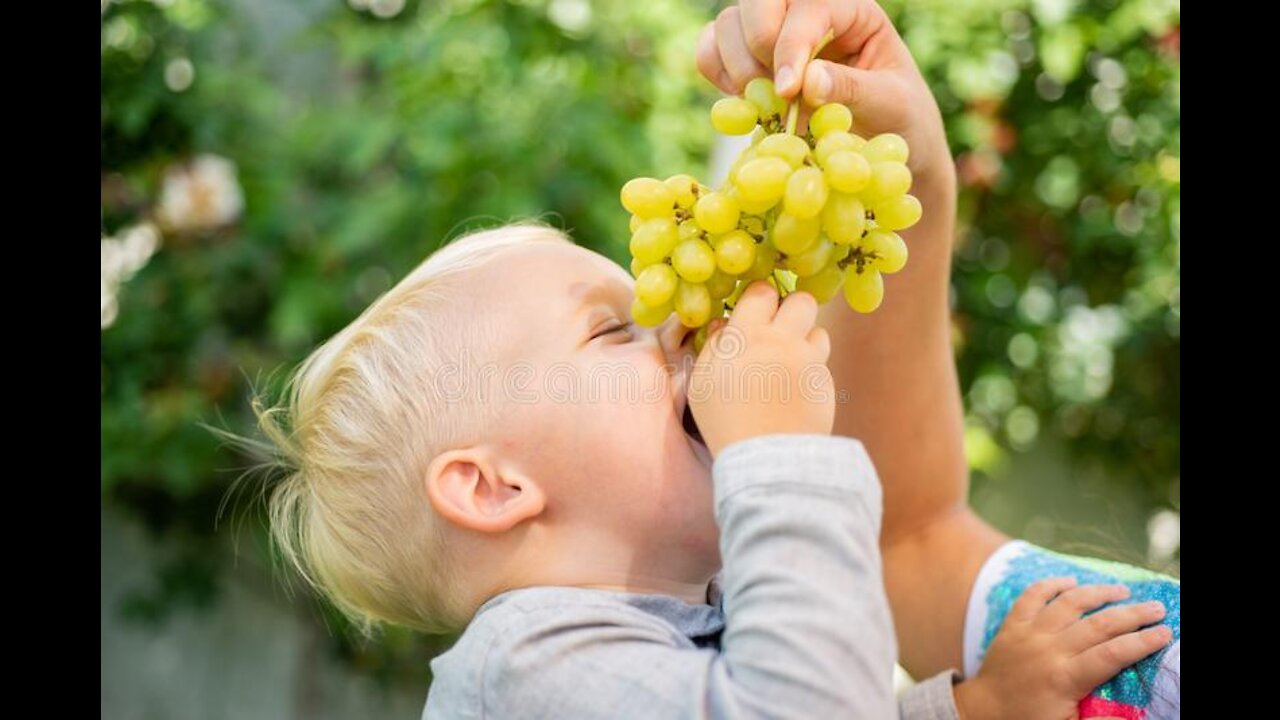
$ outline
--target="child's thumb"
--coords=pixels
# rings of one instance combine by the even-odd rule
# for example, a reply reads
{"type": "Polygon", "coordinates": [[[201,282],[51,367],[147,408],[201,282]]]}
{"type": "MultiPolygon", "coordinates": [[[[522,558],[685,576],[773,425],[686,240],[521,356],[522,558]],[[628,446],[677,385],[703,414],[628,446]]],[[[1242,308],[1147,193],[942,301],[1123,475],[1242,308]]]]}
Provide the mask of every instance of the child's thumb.
{"type": "Polygon", "coordinates": [[[828,103],[838,103],[849,107],[855,115],[878,116],[893,109],[895,101],[893,87],[888,76],[882,72],[864,70],[824,60],[815,60],[809,64],[806,70],[802,93],[809,104],[816,106],[828,103]]]}

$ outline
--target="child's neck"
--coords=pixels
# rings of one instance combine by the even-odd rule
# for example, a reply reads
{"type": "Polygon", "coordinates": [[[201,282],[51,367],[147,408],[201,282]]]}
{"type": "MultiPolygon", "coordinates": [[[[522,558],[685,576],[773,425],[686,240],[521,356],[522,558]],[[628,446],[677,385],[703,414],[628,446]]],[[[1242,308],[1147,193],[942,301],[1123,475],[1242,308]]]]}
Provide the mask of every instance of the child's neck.
{"type": "Polygon", "coordinates": [[[577,556],[572,563],[535,565],[540,571],[523,578],[515,579],[508,589],[532,586],[555,586],[589,588],[641,594],[657,594],[675,597],[689,604],[706,604],[708,585],[719,568],[681,568],[684,572],[665,569],[655,572],[627,564],[614,565],[602,562],[591,562],[577,556]]]}

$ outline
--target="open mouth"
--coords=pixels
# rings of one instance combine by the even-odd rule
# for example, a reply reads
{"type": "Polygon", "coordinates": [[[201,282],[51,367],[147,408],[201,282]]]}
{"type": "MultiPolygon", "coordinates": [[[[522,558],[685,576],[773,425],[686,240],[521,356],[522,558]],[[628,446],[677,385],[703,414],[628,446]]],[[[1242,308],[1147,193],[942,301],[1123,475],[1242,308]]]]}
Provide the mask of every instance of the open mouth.
{"type": "Polygon", "coordinates": [[[692,411],[690,407],[686,406],[683,412],[682,419],[682,425],[684,430],[689,437],[705,447],[706,444],[697,425],[692,411]]]}

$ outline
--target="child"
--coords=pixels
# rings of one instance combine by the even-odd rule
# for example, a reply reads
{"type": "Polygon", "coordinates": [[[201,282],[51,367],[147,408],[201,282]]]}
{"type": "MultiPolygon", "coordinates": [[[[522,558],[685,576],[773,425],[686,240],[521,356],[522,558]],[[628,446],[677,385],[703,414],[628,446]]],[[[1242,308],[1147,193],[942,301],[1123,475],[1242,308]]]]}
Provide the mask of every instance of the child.
{"type": "MultiPolygon", "coordinates": [[[[895,717],[957,717],[956,697],[964,698],[965,719],[1007,717],[1026,704],[1054,718],[1097,683],[1168,642],[1162,631],[1136,630],[1160,618],[1161,608],[1127,604],[1080,618],[1121,591],[1104,586],[1079,599],[1060,580],[1033,585],[1014,608],[1020,622],[998,633],[984,670],[952,691],[953,673],[945,670],[914,688],[896,707],[891,670],[897,649],[879,559],[881,485],[861,442],[831,433],[854,402],[838,408],[827,358],[836,337],[815,325],[819,308],[804,292],[780,301],[768,284],[756,283],[694,362],[691,334],[673,319],[654,331],[630,323],[631,279],[619,267],[543,228],[521,225],[473,235],[441,249],[306,360],[294,377],[287,406],[260,412],[264,427],[294,471],[271,496],[272,530],[286,557],[342,610],[361,623],[391,622],[430,631],[466,628],[455,647],[435,660],[426,717],[895,717]],[[736,382],[758,368],[771,369],[765,384],[736,382]]],[[[884,122],[917,122],[909,109],[884,122]]]]}
{"type": "MultiPolygon", "coordinates": [[[[963,450],[962,409],[951,348],[947,296],[954,217],[955,177],[935,104],[914,63],[883,13],[871,1],[787,4],[746,0],[739,7],[727,9],[703,32],[698,51],[699,69],[726,92],[735,92],[753,77],[773,71],[779,92],[788,97],[801,93],[810,103],[841,102],[853,109],[854,131],[866,135],[893,130],[909,139],[915,186],[926,210],[921,224],[903,233],[911,249],[911,263],[892,279],[883,306],[871,316],[856,316],[837,301],[824,306],[820,323],[831,332],[834,383],[853,397],[836,415],[835,432],[863,440],[884,484],[885,514],[882,538],[887,585],[905,666],[919,677],[960,666],[971,677],[1018,594],[1036,579],[1065,574],[1088,583],[1125,583],[1135,598],[1162,602],[1169,611],[1162,622],[1176,641],[1180,636],[1180,586],[1172,579],[1119,565],[1057,555],[1010,540],[979,519],[966,507],[968,470],[963,450]],[[837,35],[812,64],[805,61],[830,27],[837,35]]],[[[1180,641],[1097,687],[1079,706],[1080,716],[1177,717],[1180,641]]]]}
{"type": "MultiPolygon", "coordinates": [[[[859,441],[829,435],[837,408],[826,368],[827,333],[814,326],[817,304],[803,292],[779,302],[773,288],[760,283],[745,292],[732,319],[692,364],[691,333],[673,320],[653,331],[630,324],[631,281],[619,267],[543,228],[525,226],[479,233],[440,250],[302,364],[293,385],[291,431],[285,434],[266,411],[265,426],[298,469],[272,497],[273,530],[281,547],[314,584],[354,618],[435,630],[468,626],[456,646],[432,663],[435,676],[426,711],[428,717],[730,717],[770,715],[889,717],[896,713],[892,694],[893,626],[880,577],[880,484],[859,441]],[[753,368],[777,368],[774,387],[735,382],[753,368]],[[686,431],[690,406],[702,433],[686,431]]],[[[1064,626],[1037,625],[994,650],[1020,684],[1070,704],[1095,684],[1165,641],[1132,631],[1158,617],[1137,604],[1108,610],[1107,628],[1074,621],[1094,607],[1047,603],[1062,586],[1046,584],[1026,593],[1026,617],[1063,616],[1064,626]],[[1099,649],[1115,638],[1132,642],[1118,657],[1079,652],[1078,641],[1099,649]],[[1051,669],[1066,666],[1078,675],[1073,687],[1050,687],[1051,669]]],[[[912,689],[902,708],[907,717],[956,717],[949,671],[912,689]]],[[[1000,717],[1006,706],[995,703],[964,717],[1000,717]]],[[[1001,673],[981,674],[965,687],[980,689],[1001,673]]]]}

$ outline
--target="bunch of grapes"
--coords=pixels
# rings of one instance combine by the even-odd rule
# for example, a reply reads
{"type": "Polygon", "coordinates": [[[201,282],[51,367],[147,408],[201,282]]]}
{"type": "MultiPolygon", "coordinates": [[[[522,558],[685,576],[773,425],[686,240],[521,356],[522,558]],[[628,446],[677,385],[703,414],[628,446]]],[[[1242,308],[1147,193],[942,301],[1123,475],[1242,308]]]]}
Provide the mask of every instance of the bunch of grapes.
{"type": "Polygon", "coordinates": [[[841,292],[852,309],[867,314],[880,306],[884,291],[882,274],[898,272],[906,263],[909,251],[897,231],[913,226],[922,216],[921,202],[908,193],[913,179],[907,166],[908,146],[901,136],[883,133],[868,140],[850,132],[853,117],[846,106],[827,103],[813,113],[805,136],[794,134],[797,110],[779,97],[768,78],[756,78],[747,85],[743,97],[722,98],[711,109],[711,122],[718,131],[730,135],[753,134],[752,141],[731,166],[725,185],[715,192],[687,174],[665,179],[635,178],[621,189],[621,203],[632,215],[630,248],[636,295],[632,310],[634,320],[645,327],[660,324],[674,311],[685,326],[704,329],[713,318],[727,315],[746,286],[757,279],[772,283],[782,295],[797,290],[809,292],[822,304],[841,292]]]}

